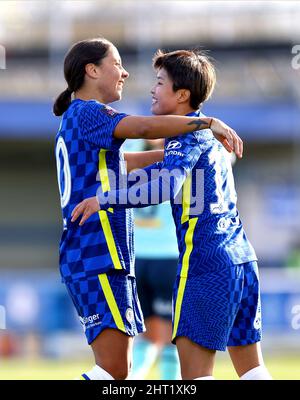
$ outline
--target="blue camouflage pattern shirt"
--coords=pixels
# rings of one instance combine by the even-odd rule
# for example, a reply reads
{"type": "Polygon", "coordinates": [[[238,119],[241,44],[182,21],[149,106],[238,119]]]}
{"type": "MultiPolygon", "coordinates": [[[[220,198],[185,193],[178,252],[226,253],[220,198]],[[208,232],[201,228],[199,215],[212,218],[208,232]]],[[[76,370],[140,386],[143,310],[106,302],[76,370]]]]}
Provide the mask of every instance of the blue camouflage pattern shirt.
{"type": "Polygon", "coordinates": [[[60,268],[63,281],[68,281],[113,270],[121,270],[134,276],[133,220],[132,209],[110,209],[106,211],[101,211],[91,216],[83,226],[79,227],[79,221],[71,222],[71,213],[75,206],[84,199],[95,195],[99,185],[104,193],[111,190],[111,174],[115,176],[118,184],[119,176],[126,174],[123,155],[120,149],[124,140],[115,139],[113,135],[116,126],[127,115],[120,113],[109,107],[94,100],[84,101],[76,98],[63,115],[59,130],[56,136],[56,144],[55,151],[56,155],[58,183],[60,192],[63,223],[63,230],[59,248],[60,268]]]}

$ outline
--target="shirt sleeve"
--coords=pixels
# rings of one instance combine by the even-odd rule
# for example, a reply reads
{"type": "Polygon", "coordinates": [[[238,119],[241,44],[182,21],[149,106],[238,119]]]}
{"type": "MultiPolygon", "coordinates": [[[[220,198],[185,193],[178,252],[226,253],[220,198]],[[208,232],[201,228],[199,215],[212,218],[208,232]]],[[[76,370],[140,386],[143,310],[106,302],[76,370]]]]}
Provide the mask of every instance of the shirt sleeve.
{"type": "Polygon", "coordinates": [[[177,196],[180,191],[187,176],[192,170],[200,157],[202,151],[195,136],[191,133],[183,136],[174,140],[167,140],[165,146],[165,153],[163,162],[153,164],[145,168],[136,170],[127,175],[127,187],[119,190],[115,190],[105,193],[99,191],[97,194],[101,209],[107,210],[110,206],[117,209],[128,208],[139,208],[161,203],[177,196]]]}
{"type": "Polygon", "coordinates": [[[80,132],[82,139],[101,148],[111,149],[113,144],[114,139],[113,135],[117,124],[128,114],[121,113],[106,105],[100,103],[94,100],[92,100],[85,103],[81,109],[79,115],[78,120],[80,132]]]}

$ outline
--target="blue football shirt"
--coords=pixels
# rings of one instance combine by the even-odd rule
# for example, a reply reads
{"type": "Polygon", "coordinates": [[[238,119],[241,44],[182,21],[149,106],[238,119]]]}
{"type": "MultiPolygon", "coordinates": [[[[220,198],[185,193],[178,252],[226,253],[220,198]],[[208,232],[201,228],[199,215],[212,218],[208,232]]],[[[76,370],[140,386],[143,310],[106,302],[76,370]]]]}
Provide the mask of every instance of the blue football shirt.
{"type": "MultiPolygon", "coordinates": [[[[183,168],[186,177],[181,190],[175,198],[171,198],[172,211],[175,224],[180,255],[178,273],[184,277],[209,271],[222,265],[230,265],[246,263],[257,260],[255,252],[245,233],[237,208],[237,198],[232,170],[230,155],[220,143],[215,138],[210,130],[201,130],[167,140],[165,146],[165,156],[164,163],[170,168],[183,168]],[[174,151],[175,141],[179,147],[174,151]]],[[[193,116],[201,115],[199,111],[188,115],[193,116]]]]}
{"type": "Polygon", "coordinates": [[[116,126],[126,116],[95,100],[85,101],[78,99],[72,101],[67,111],[63,114],[60,127],[56,137],[56,154],[58,183],[60,192],[63,223],[63,231],[59,248],[61,276],[64,281],[69,281],[84,277],[106,272],[113,269],[118,270],[124,270],[129,274],[134,274],[133,224],[132,215],[132,210],[121,210],[111,209],[94,214],[80,228],[79,221],[71,222],[71,213],[75,206],[84,199],[95,195],[99,185],[104,193],[111,190],[111,178],[113,174],[117,181],[121,175],[126,173],[123,154],[120,148],[124,140],[118,140],[114,138],[113,133],[116,126]]]}

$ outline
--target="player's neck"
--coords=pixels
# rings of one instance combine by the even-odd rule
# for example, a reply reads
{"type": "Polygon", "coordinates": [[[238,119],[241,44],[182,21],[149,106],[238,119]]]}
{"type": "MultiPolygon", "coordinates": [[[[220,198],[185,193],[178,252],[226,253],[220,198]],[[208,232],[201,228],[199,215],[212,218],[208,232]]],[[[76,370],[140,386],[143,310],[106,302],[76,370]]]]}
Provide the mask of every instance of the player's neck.
{"type": "Polygon", "coordinates": [[[196,111],[189,106],[191,105],[184,104],[178,104],[178,105],[174,111],[171,113],[174,115],[185,115],[193,112],[196,111]]]}
{"type": "Polygon", "coordinates": [[[87,88],[83,88],[85,89],[80,89],[74,93],[75,100],[76,99],[80,99],[85,101],[92,100],[96,100],[100,102],[101,103],[106,104],[106,103],[105,99],[101,96],[99,92],[93,89],[87,88]]]}

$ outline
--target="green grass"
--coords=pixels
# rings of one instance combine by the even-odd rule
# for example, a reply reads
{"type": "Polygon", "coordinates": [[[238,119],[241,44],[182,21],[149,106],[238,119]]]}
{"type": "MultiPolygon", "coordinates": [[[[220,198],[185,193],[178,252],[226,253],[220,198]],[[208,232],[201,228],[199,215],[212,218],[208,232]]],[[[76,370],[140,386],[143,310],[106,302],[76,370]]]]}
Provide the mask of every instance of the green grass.
{"type": "MultiPolygon", "coordinates": [[[[92,358],[81,360],[72,361],[66,360],[60,360],[38,359],[34,360],[14,359],[0,359],[0,380],[71,380],[78,376],[83,372],[89,370],[92,366],[92,358]]],[[[300,380],[300,359],[299,354],[288,356],[265,356],[265,362],[274,379],[292,380],[300,380]]],[[[223,379],[227,380],[238,379],[228,358],[224,357],[217,358],[214,376],[217,379],[223,379]]],[[[149,373],[149,379],[158,379],[156,367],[149,373]]]]}
{"type": "MultiPolygon", "coordinates": [[[[274,380],[275,379],[290,380],[300,380],[300,358],[299,353],[295,355],[285,356],[264,356],[265,363],[274,380]]],[[[238,379],[238,378],[231,363],[228,359],[223,359],[221,360],[217,360],[215,370],[215,374],[216,379],[238,379]]]]}

